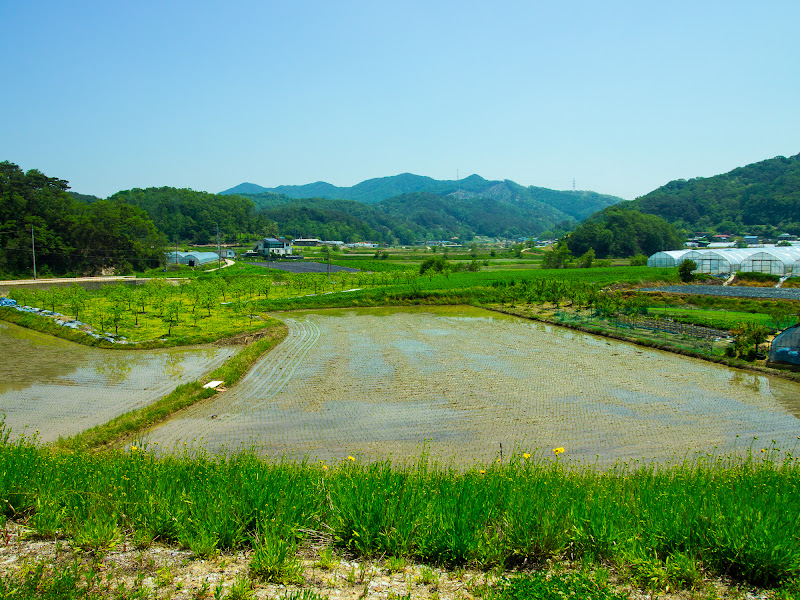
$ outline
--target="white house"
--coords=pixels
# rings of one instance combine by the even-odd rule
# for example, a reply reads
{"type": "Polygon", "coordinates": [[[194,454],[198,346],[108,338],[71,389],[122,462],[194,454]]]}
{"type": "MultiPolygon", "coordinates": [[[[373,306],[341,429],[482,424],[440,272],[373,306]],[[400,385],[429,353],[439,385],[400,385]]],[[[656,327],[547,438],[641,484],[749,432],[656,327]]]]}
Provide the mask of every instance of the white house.
{"type": "Polygon", "coordinates": [[[256,243],[253,248],[253,251],[263,256],[271,255],[275,256],[292,255],[292,249],[291,242],[283,238],[264,238],[256,243]]]}

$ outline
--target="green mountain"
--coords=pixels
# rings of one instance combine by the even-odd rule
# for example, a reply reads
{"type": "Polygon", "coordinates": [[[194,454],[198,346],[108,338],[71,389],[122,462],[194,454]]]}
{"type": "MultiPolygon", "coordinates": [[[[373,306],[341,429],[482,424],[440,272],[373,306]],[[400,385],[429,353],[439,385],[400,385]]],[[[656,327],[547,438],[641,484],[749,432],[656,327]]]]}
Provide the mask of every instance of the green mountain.
{"type": "Polygon", "coordinates": [[[574,227],[577,223],[600,209],[621,202],[620,198],[587,191],[557,191],[533,186],[525,187],[510,180],[491,181],[475,175],[455,181],[449,180],[442,181],[406,173],[397,176],[371,179],[350,187],[338,187],[322,182],[300,186],[281,186],[274,188],[262,188],[258,194],[243,192],[254,184],[243,184],[220,194],[236,193],[251,198],[287,235],[296,230],[301,235],[348,241],[347,231],[352,229],[353,235],[372,232],[367,238],[386,243],[410,243],[419,239],[449,239],[455,237],[465,241],[479,234],[494,237],[511,237],[537,235],[553,228],[574,227]],[[287,206],[299,201],[305,211],[302,217],[293,215],[287,206]],[[336,228],[330,224],[344,214],[360,222],[357,227],[352,219],[336,228]],[[332,231],[339,231],[339,236],[324,235],[332,231]]]}
{"type": "Polygon", "coordinates": [[[240,234],[257,235],[275,234],[275,225],[261,213],[256,211],[253,201],[239,195],[222,195],[168,187],[141,189],[137,188],[118,192],[109,198],[112,202],[129,204],[142,208],[169,240],[185,240],[195,244],[205,244],[215,242],[218,227],[222,242],[235,240],[240,234]]]}
{"type": "Polygon", "coordinates": [[[252,194],[257,194],[262,193],[269,190],[256,184],[245,182],[227,190],[220,195],[229,195],[252,194]]]}
{"type": "Polygon", "coordinates": [[[644,213],[658,215],[679,227],[692,231],[706,231],[770,235],[786,232],[800,235],[800,154],[788,158],[781,156],[734,169],[728,173],[706,178],[673,181],[631,202],[631,207],[644,213]]]}

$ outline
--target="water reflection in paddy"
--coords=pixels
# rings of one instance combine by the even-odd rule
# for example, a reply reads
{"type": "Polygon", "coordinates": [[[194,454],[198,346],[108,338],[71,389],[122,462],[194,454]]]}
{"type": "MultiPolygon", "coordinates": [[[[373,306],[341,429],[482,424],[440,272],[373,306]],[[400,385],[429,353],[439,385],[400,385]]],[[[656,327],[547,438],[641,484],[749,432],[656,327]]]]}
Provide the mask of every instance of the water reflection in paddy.
{"type": "Polygon", "coordinates": [[[780,447],[791,450],[800,433],[796,407],[800,386],[796,383],[743,372],[710,363],[469,308],[448,307],[440,309],[324,311],[283,315],[291,330],[287,340],[262,360],[237,386],[154,430],[148,438],[161,446],[199,444],[214,452],[254,444],[261,452],[335,460],[360,451],[373,457],[418,457],[424,445],[434,457],[464,464],[495,459],[502,442],[504,450],[566,447],[566,457],[608,463],[620,459],[682,456],[695,451],[725,451],[746,446],[753,437],[777,441],[780,447]]]}
{"type": "Polygon", "coordinates": [[[0,353],[4,364],[0,381],[0,414],[5,413],[7,423],[15,433],[39,431],[39,440],[47,441],[75,434],[89,427],[103,423],[120,414],[147,404],[171,392],[177,385],[195,380],[222,363],[237,350],[232,348],[201,347],[155,350],[104,350],[86,347],[6,323],[0,323],[0,353]]]}

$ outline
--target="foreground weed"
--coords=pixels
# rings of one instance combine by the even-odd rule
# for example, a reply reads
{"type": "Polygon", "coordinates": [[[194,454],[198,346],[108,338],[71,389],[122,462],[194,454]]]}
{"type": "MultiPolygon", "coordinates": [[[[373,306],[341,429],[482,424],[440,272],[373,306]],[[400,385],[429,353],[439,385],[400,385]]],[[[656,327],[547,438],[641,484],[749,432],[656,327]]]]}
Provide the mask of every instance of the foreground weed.
{"type": "Polygon", "coordinates": [[[639,555],[628,558],[628,563],[624,567],[629,575],[632,582],[640,587],[655,591],[660,590],[667,592],[678,589],[694,589],[702,583],[703,574],[698,564],[690,554],[676,553],[661,561],[657,556],[645,556],[639,555]]]}
{"type": "Polygon", "coordinates": [[[113,576],[109,575],[104,581],[102,576],[90,566],[82,565],[77,561],[54,570],[49,564],[41,563],[26,567],[16,572],[0,574],[0,598],[4,600],[92,600],[103,597],[114,597],[124,600],[150,600],[152,594],[149,588],[139,586],[129,590],[122,584],[112,587],[113,576]]]}
{"type": "Polygon", "coordinates": [[[386,559],[384,565],[385,569],[390,573],[396,573],[404,571],[407,565],[407,561],[402,557],[390,557],[386,559]]]}
{"type": "Polygon", "coordinates": [[[288,593],[280,598],[280,600],[328,600],[328,596],[324,596],[313,591],[308,589],[303,589],[305,590],[301,590],[288,593]]]}
{"type": "Polygon", "coordinates": [[[703,573],[697,562],[691,555],[683,553],[677,553],[666,558],[665,563],[669,579],[674,585],[678,587],[694,589],[703,582],[703,573]]]}
{"type": "Polygon", "coordinates": [[[218,547],[219,539],[216,535],[206,531],[204,531],[192,537],[188,542],[189,548],[197,558],[204,559],[215,557],[219,552],[218,547]]]}
{"type": "Polygon", "coordinates": [[[439,582],[439,577],[437,573],[431,568],[427,566],[423,566],[420,570],[419,574],[416,579],[417,583],[420,583],[427,586],[438,586],[439,582]]]}
{"type": "Polygon", "coordinates": [[[156,572],[155,582],[158,587],[165,587],[172,584],[174,580],[174,575],[171,571],[169,567],[164,567],[156,572]]]}
{"type": "Polygon", "coordinates": [[[150,531],[137,529],[133,531],[132,541],[135,548],[139,550],[145,550],[151,547],[154,541],[150,531]]]}
{"type": "Polygon", "coordinates": [[[800,579],[795,579],[785,584],[775,592],[773,596],[774,600],[800,600],[800,579]]]}
{"type": "Polygon", "coordinates": [[[207,578],[204,578],[203,582],[199,588],[192,594],[193,600],[204,600],[209,597],[210,583],[207,578]]]}
{"type": "Polygon", "coordinates": [[[626,566],[631,582],[639,587],[655,591],[660,590],[669,591],[670,585],[669,574],[664,563],[656,557],[636,557],[630,559],[626,566]]]}
{"type": "Polygon", "coordinates": [[[122,536],[117,524],[117,519],[114,513],[98,509],[90,511],[88,516],[76,522],[73,534],[74,544],[81,549],[95,553],[101,553],[116,546],[122,536]]]}
{"type": "Polygon", "coordinates": [[[254,551],[250,564],[250,573],[264,581],[285,584],[302,583],[303,565],[296,553],[296,544],[276,534],[270,534],[264,538],[254,551]]]}
{"type": "Polygon", "coordinates": [[[246,577],[239,577],[230,587],[226,596],[225,595],[225,600],[252,600],[255,596],[255,592],[252,581],[246,577]]]}
{"type": "Polygon", "coordinates": [[[485,596],[486,600],[566,600],[570,599],[581,600],[627,600],[627,596],[606,586],[602,585],[588,574],[582,572],[548,575],[540,572],[522,575],[503,581],[493,588],[489,589],[485,596]]]}
{"type": "Polygon", "coordinates": [[[51,539],[58,538],[64,526],[66,511],[65,507],[60,507],[57,502],[47,499],[37,498],[35,511],[28,521],[27,525],[33,529],[37,535],[43,538],[51,539]]]}
{"type": "Polygon", "coordinates": [[[320,552],[317,562],[315,563],[315,567],[319,568],[326,571],[332,571],[339,565],[339,560],[334,552],[332,547],[328,546],[320,552]]]}
{"type": "Polygon", "coordinates": [[[224,586],[222,581],[221,581],[215,586],[213,594],[214,600],[222,600],[224,592],[224,586]]]}

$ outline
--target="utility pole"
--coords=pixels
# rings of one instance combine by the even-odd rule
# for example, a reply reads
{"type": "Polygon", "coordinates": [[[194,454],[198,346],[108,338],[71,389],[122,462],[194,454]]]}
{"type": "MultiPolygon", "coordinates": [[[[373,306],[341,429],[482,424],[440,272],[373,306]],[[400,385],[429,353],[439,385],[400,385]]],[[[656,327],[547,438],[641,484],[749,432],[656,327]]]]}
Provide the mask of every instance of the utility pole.
{"type": "Polygon", "coordinates": [[[219,228],[217,223],[215,223],[216,227],[217,248],[218,250],[218,270],[221,269],[221,256],[220,243],[219,228]]]}
{"type": "Polygon", "coordinates": [[[37,278],[36,270],[35,251],[35,247],[34,228],[32,224],[31,227],[32,246],[33,266],[33,277],[35,281],[37,278]]]}

